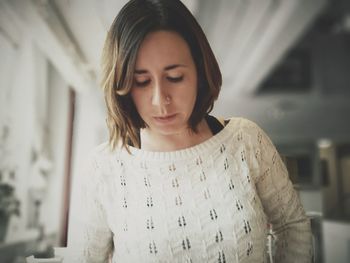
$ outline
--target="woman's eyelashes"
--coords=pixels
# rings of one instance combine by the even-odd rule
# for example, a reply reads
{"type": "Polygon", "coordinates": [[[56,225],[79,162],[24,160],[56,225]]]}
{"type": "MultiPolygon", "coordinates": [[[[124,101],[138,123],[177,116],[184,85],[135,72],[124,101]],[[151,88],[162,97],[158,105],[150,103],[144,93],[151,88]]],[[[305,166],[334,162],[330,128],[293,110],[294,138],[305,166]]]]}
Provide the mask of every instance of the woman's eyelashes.
{"type": "Polygon", "coordinates": [[[167,79],[171,82],[175,83],[180,82],[183,80],[183,76],[173,77],[168,76],[167,79]]]}
{"type": "Polygon", "coordinates": [[[135,86],[139,87],[143,87],[147,86],[150,82],[150,80],[139,81],[135,80],[135,82],[134,80],[135,86]]]}
{"type": "MultiPolygon", "coordinates": [[[[151,80],[149,79],[140,81],[140,80],[135,79],[134,82],[135,86],[140,87],[145,87],[151,83],[151,80]]],[[[181,76],[175,77],[167,76],[166,78],[169,82],[173,83],[177,83],[182,81],[184,77],[183,75],[181,76]]]]}

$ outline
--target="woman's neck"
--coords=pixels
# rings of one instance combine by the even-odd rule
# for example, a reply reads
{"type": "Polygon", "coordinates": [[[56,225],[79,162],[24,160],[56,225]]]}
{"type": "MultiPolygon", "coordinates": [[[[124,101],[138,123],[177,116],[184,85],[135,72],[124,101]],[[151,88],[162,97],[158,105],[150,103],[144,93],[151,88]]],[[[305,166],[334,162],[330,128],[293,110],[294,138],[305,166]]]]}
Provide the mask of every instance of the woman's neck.
{"type": "Polygon", "coordinates": [[[142,129],[140,132],[141,145],[141,149],[149,151],[156,151],[160,152],[171,151],[179,150],[191,147],[201,143],[206,140],[213,136],[213,135],[206,121],[204,119],[197,125],[198,132],[196,133],[190,129],[187,129],[180,133],[176,134],[168,135],[164,135],[156,133],[151,132],[147,129],[142,129]]]}

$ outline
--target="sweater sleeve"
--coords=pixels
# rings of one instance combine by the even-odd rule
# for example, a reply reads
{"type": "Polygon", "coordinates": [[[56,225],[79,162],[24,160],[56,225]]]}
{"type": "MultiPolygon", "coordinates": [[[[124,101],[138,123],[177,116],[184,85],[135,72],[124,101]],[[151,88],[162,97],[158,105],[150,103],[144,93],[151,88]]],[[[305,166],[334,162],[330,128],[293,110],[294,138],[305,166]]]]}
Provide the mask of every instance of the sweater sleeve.
{"type": "Polygon", "coordinates": [[[282,262],[286,263],[291,262],[311,262],[312,258],[312,238],[310,222],[305,212],[298,195],[289,179],[288,172],[280,156],[272,142],[263,130],[256,124],[252,122],[251,125],[253,148],[255,148],[255,156],[257,159],[259,168],[258,173],[255,179],[256,188],[269,222],[273,227],[274,234],[277,238],[275,245],[275,251],[274,262],[282,262]]]}
{"type": "Polygon", "coordinates": [[[112,233],[107,223],[106,212],[101,201],[101,196],[104,191],[104,184],[96,160],[91,156],[88,161],[86,166],[82,170],[79,190],[77,194],[78,198],[76,207],[80,210],[76,213],[76,218],[71,220],[74,226],[70,226],[70,231],[74,232],[73,243],[69,244],[70,258],[70,262],[98,263],[107,262],[113,246],[112,233]]]}

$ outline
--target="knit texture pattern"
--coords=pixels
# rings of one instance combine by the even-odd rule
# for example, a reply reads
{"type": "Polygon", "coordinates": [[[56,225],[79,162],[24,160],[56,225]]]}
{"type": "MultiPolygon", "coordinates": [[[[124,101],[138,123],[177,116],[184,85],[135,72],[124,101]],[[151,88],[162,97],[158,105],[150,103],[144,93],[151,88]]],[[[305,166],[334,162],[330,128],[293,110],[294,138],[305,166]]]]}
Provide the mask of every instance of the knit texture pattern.
{"type": "Polygon", "coordinates": [[[107,262],[110,254],[113,262],[181,262],[192,263],[211,262],[215,263],[236,262],[269,262],[267,245],[268,223],[272,224],[277,240],[274,262],[311,262],[312,252],[312,238],[309,220],[306,216],[300,200],[289,179],[287,170],[271,140],[257,124],[244,118],[232,118],[225,128],[211,138],[196,146],[172,152],[150,152],[131,147],[131,155],[124,149],[110,150],[107,143],[100,145],[91,153],[91,157],[84,166],[81,201],[83,211],[78,220],[82,231],[70,247],[76,257],[76,262],[107,262]]]}

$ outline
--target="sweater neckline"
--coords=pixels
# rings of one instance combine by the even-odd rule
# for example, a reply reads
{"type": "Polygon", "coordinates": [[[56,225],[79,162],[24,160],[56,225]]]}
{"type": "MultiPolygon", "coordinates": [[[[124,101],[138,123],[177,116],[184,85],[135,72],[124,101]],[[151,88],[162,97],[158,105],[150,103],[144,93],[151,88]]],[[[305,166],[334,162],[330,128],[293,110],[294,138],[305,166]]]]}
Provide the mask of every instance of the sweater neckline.
{"type": "MultiPolygon", "coordinates": [[[[208,151],[213,151],[213,147],[218,147],[228,136],[233,134],[229,132],[231,131],[234,125],[233,118],[231,118],[227,125],[220,131],[206,140],[196,145],[187,148],[171,151],[150,151],[141,149],[131,146],[129,146],[130,151],[131,155],[138,159],[154,161],[174,161],[183,160],[189,158],[198,157],[198,155],[201,155],[208,151]]],[[[125,150],[126,154],[128,152],[125,150]]]]}

